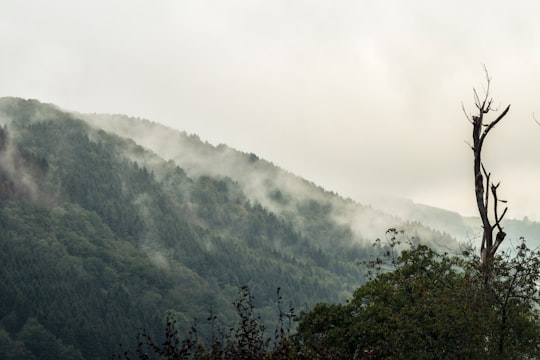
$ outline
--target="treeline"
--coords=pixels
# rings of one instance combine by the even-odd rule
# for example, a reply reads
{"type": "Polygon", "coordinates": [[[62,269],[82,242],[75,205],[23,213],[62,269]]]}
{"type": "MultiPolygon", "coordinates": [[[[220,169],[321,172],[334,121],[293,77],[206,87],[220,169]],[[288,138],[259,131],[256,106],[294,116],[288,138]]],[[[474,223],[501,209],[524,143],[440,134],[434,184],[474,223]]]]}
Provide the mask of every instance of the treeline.
{"type": "Polygon", "coordinates": [[[278,292],[276,328],[268,333],[257,316],[249,289],[243,288],[237,303],[238,319],[236,325],[225,332],[219,328],[214,328],[213,336],[205,341],[198,338],[196,325],[187,335],[178,333],[174,314],[170,314],[163,334],[156,336],[144,331],[139,333],[136,347],[114,355],[114,359],[251,359],[306,359],[332,360],[355,359],[534,359],[540,356],[539,296],[538,283],[540,276],[540,251],[531,251],[523,241],[513,252],[496,255],[488,275],[479,257],[472,255],[467,248],[459,255],[441,254],[424,245],[414,244],[403,238],[398,231],[391,229],[387,243],[377,245],[381,255],[368,263],[370,281],[358,288],[346,304],[321,303],[295,317],[291,307],[284,311],[278,292]],[[291,332],[290,321],[293,317],[298,324],[295,332],[291,332]]]}

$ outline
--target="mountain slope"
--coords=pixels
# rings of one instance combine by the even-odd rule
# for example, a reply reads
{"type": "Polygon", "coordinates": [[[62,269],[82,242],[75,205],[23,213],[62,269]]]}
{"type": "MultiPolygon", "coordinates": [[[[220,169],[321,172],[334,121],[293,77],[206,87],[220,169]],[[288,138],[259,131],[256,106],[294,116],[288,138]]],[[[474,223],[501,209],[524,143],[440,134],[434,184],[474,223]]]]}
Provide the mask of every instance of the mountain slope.
{"type": "Polygon", "coordinates": [[[426,227],[418,224],[411,226],[406,223],[409,218],[392,216],[391,208],[385,208],[384,212],[343,198],[334,193],[328,192],[312,183],[298,177],[251,153],[243,153],[224,145],[213,146],[200,140],[198,136],[176,131],[159,124],[145,120],[119,115],[89,114],[76,114],[94,126],[127,138],[131,139],[165,159],[172,160],[186,171],[189,176],[196,177],[203,175],[232,179],[240,185],[243,191],[249,199],[260,204],[276,214],[292,221],[295,227],[330,250],[335,246],[334,241],[345,239],[368,247],[390,227],[410,228],[411,235],[425,233],[423,240],[429,242],[441,240],[441,244],[433,244],[452,248],[457,244],[449,237],[434,236],[426,227]],[[341,231],[335,234],[321,231],[320,221],[324,218],[327,223],[339,226],[341,231]],[[304,211],[320,212],[316,217],[305,216],[304,211]]]}
{"type": "Polygon", "coordinates": [[[213,147],[195,138],[140,120],[125,118],[115,121],[116,126],[126,120],[133,129],[140,126],[142,136],[119,132],[98,124],[99,116],[73,114],[33,100],[2,98],[0,102],[0,261],[0,343],[12,353],[0,355],[31,358],[41,352],[39,338],[55,344],[49,358],[104,359],[122,343],[130,342],[139,327],[158,333],[168,310],[175,312],[182,330],[188,330],[192,318],[205,319],[212,310],[225,325],[234,320],[232,302],[239,286],[249,285],[255,297],[255,304],[271,328],[276,288],[281,287],[285,300],[299,307],[309,307],[319,301],[336,302],[345,300],[363,280],[363,271],[356,262],[370,255],[371,242],[389,227],[399,227],[425,241],[454,246],[451,238],[416,224],[408,224],[325,191],[276,167],[252,154],[243,154],[226,147],[213,147]],[[160,142],[168,145],[169,153],[147,143],[154,128],[165,137],[160,142]],[[181,139],[189,147],[177,148],[169,137],[181,139]]]}

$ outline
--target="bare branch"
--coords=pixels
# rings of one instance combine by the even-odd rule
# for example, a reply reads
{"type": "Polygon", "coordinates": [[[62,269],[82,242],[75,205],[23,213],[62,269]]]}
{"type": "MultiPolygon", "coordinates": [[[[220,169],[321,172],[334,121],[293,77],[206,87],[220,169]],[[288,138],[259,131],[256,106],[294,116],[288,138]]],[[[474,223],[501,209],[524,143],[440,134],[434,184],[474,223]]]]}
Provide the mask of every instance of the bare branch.
{"type": "Polygon", "coordinates": [[[467,119],[471,124],[473,123],[471,119],[471,116],[467,113],[464,105],[462,101],[461,104],[462,110],[464,114],[467,119]]]}
{"type": "Polygon", "coordinates": [[[481,142],[485,138],[491,129],[505,117],[508,112],[510,108],[510,105],[508,105],[504,111],[493,121],[488,124],[487,127],[481,137],[481,142]]]}
{"type": "Polygon", "coordinates": [[[500,223],[504,217],[508,209],[508,207],[505,207],[505,208],[501,216],[498,220],[496,224],[499,230],[499,231],[503,231],[501,226],[499,225],[500,223]]]}
{"type": "Polygon", "coordinates": [[[491,105],[493,100],[491,99],[488,100],[490,91],[491,78],[490,77],[487,68],[484,63],[483,67],[485,72],[486,82],[486,87],[484,90],[484,98],[482,104],[481,112],[484,114],[488,113],[491,109],[491,105]],[[487,102],[487,107],[486,105],[487,102]]]}
{"type": "MultiPolygon", "coordinates": [[[[487,172],[482,162],[481,165],[483,171],[486,178],[486,189],[489,188],[490,184],[490,176],[491,174],[487,172]]],[[[487,213],[489,201],[489,191],[486,191],[485,194],[484,209],[485,207],[486,213],[487,213]]]]}
{"type": "Polygon", "coordinates": [[[497,194],[497,190],[500,184],[500,182],[496,185],[492,185],[491,188],[494,200],[494,209],[495,223],[494,227],[497,227],[499,232],[502,232],[503,230],[500,224],[500,223],[504,217],[508,209],[506,206],[505,209],[500,217],[498,215],[498,202],[507,202],[503,200],[499,200],[497,194]]]}
{"type": "Polygon", "coordinates": [[[495,243],[494,244],[490,252],[491,252],[491,256],[494,256],[501,243],[502,243],[506,235],[507,234],[503,231],[499,231],[497,234],[495,243]]]}
{"type": "Polygon", "coordinates": [[[482,161],[482,149],[484,141],[493,128],[507,115],[510,109],[510,104],[492,121],[485,121],[484,116],[492,111],[496,111],[493,106],[493,100],[490,96],[491,79],[484,65],[486,80],[484,91],[481,98],[477,90],[473,87],[473,94],[475,105],[478,111],[477,113],[469,117],[462,105],[462,109],[473,126],[473,144],[471,148],[474,154],[474,168],[476,201],[480,217],[482,221],[483,234],[481,245],[481,251],[482,261],[486,264],[490,262],[506,235],[501,225],[501,222],[507,211],[507,207],[499,217],[498,204],[506,202],[499,199],[497,192],[499,184],[495,185],[491,183],[491,173],[487,171],[482,161]],[[493,205],[490,205],[490,191],[493,198],[493,205]],[[494,220],[491,220],[490,211],[493,211],[494,220]]]}
{"type": "Polygon", "coordinates": [[[480,110],[483,111],[483,104],[481,104],[478,94],[475,88],[473,88],[474,99],[476,107],[480,110]]]}
{"type": "Polygon", "coordinates": [[[487,114],[489,111],[494,110],[492,111],[497,111],[497,110],[492,108],[493,99],[491,99],[493,98],[489,99],[488,103],[483,112],[485,113],[483,114],[487,114]]]}
{"type": "Polygon", "coordinates": [[[491,251],[491,253],[493,256],[504,239],[506,235],[501,225],[501,222],[505,215],[509,207],[506,207],[500,217],[498,214],[498,202],[506,202],[503,200],[499,200],[497,196],[497,190],[500,184],[500,182],[495,185],[491,185],[491,189],[494,199],[494,211],[495,223],[493,227],[498,229],[495,242],[491,251]]]}
{"type": "Polygon", "coordinates": [[[486,95],[486,99],[490,91],[491,78],[489,75],[489,73],[485,64],[483,64],[483,67],[486,79],[486,91],[485,89],[486,95]]]}

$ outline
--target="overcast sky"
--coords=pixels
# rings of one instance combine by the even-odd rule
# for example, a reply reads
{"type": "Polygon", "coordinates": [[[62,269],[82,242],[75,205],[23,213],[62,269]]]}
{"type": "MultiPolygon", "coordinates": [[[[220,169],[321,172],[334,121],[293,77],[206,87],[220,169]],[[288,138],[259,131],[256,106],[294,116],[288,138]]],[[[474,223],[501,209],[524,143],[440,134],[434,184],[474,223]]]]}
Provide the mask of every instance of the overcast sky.
{"type": "Polygon", "coordinates": [[[471,131],[460,105],[473,112],[473,85],[481,91],[484,83],[482,64],[486,65],[492,78],[492,94],[499,107],[512,104],[509,115],[494,131],[485,146],[486,165],[495,180],[501,180],[500,197],[509,201],[509,216],[540,220],[540,127],[533,121],[533,113],[540,114],[540,1],[522,1],[350,0],[128,0],[48,0],[0,0],[0,95],[32,98],[82,112],[121,113],[144,118],[195,134],[214,144],[223,143],[243,151],[252,152],[331,191],[364,202],[368,193],[391,194],[471,215],[475,214],[472,172],[472,153],[467,144],[471,131]]]}

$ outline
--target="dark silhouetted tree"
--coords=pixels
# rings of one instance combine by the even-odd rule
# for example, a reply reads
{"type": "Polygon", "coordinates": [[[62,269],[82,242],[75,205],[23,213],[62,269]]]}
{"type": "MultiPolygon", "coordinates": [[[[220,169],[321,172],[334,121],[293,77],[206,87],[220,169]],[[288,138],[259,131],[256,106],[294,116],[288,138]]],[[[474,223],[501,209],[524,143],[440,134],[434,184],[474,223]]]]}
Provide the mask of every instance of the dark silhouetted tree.
{"type": "Polygon", "coordinates": [[[473,128],[472,134],[473,142],[471,146],[474,156],[475,193],[477,206],[482,223],[483,231],[480,251],[483,264],[487,265],[491,263],[496,252],[503,241],[506,235],[501,225],[501,222],[507,211],[507,206],[500,214],[499,209],[500,203],[506,203],[506,201],[499,199],[497,192],[500,183],[494,184],[491,180],[491,173],[485,169],[482,159],[482,151],[485,140],[492,129],[508,114],[510,108],[510,104],[494,119],[490,121],[486,119],[488,113],[498,111],[493,106],[493,99],[490,95],[490,87],[491,79],[486,68],[484,67],[486,78],[486,86],[482,98],[478,93],[476,89],[473,89],[474,95],[474,100],[477,113],[471,116],[465,113],[473,128]],[[490,206],[490,193],[493,198],[492,209],[490,206]],[[492,216],[490,213],[490,208],[493,212],[492,216]]]}

